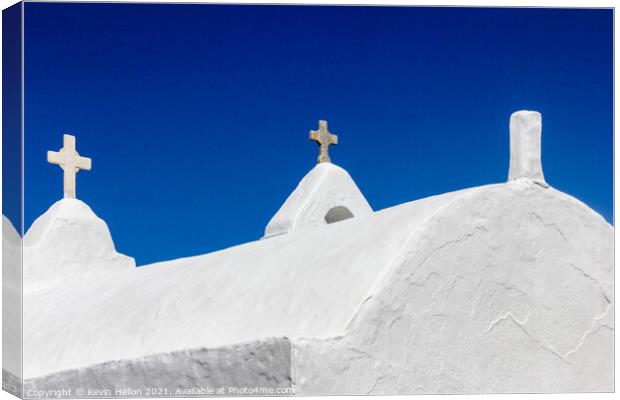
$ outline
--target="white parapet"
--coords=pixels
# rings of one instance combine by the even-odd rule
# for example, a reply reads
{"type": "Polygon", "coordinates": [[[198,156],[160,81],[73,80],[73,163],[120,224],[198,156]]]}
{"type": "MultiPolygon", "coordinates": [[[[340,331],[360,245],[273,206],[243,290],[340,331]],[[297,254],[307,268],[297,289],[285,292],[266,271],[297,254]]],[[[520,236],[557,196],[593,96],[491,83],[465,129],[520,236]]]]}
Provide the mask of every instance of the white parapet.
{"type": "Polygon", "coordinates": [[[528,179],[544,187],[548,187],[543,175],[541,159],[541,138],[542,126],[541,113],[534,111],[521,110],[512,114],[510,120],[510,154],[509,181],[524,178],[528,179]]]}

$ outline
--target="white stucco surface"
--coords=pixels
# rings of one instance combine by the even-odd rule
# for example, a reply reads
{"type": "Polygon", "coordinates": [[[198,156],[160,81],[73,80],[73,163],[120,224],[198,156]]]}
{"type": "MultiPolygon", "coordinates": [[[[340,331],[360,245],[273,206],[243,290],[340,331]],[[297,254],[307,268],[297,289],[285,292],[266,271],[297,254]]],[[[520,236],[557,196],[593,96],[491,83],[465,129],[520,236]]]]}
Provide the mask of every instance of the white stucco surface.
{"type": "MultiPolygon", "coordinates": [[[[186,382],[204,382],[210,378],[180,362],[178,354],[203,354],[200,349],[223,351],[230,346],[230,360],[247,360],[252,351],[238,344],[250,343],[266,353],[265,372],[255,372],[257,380],[273,365],[290,364],[290,379],[278,375],[277,383],[295,385],[298,394],[530,392],[613,390],[613,228],[583,203],[552,188],[544,188],[525,178],[504,184],[484,186],[426,198],[337,223],[305,229],[204,255],[134,268],[119,265],[109,241],[93,240],[88,264],[80,269],[81,251],[64,251],[63,262],[50,266],[64,277],[62,284],[44,271],[48,263],[44,257],[30,257],[26,269],[33,271],[24,299],[24,374],[32,388],[74,382],[84,385],[99,372],[98,382],[115,382],[109,364],[123,365],[125,384],[164,380],[165,370],[180,368],[186,382]],[[278,350],[290,341],[290,352],[278,350]]],[[[75,241],[106,236],[100,221],[86,205],[63,200],[52,207],[27,236],[32,249],[47,254],[57,252],[63,238],[75,241]]],[[[238,365],[220,363],[217,357],[204,356],[229,382],[249,381],[237,375],[238,365]]]]}
{"type": "Polygon", "coordinates": [[[339,207],[344,207],[350,211],[354,217],[362,217],[372,213],[372,209],[347,171],[332,163],[326,162],[317,164],[300,182],[278,211],[272,218],[265,229],[265,238],[277,235],[327,224],[325,217],[332,208],[339,207]]]}
{"type": "Polygon", "coordinates": [[[613,314],[613,229],[600,216],[572,197],[527,181],[515,181],[507,184],[486,187],[464,193],[412,231],[387,273],[368,294],[343,335],[325,340],[313,338],[298,339],[294,344],[295,374],[298,393],[367,394],[428,393],[481,393],[613,391],[613,314]]]}
{"type": "Polygon", "coordinates": [[[52,205],[48,211],[36,219],[24,237],[24,281],[26,290],[31,291],[42,285],[48,285],[62,283],[68,279],[81,278],[86,275],[102,273],[106,274],[114,270],[134,269],[135,263],[132,258],[117,253],[107,224],[94,214],[88,205],[77,199],[65,198],[52,205]]]}

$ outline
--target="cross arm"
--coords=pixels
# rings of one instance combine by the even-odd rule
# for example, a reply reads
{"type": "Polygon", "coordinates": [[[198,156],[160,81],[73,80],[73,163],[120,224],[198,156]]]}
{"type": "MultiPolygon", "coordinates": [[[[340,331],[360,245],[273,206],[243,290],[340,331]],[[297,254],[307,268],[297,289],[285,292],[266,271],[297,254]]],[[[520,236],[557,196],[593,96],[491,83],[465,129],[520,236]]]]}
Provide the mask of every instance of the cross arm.
{"type": "Polygon", "coordinates": [[[92,162],[91,158],[84,157],[78,156],[76,162],[76,167],[80,169],[87,170],[91,170],[92,162]]]}
{"type": "Polygon", "coordinates": [[[49,151],[47,153],[47,160],[49,163],[56,164],[60,164],[61,162],[61,156],[59,152],[49,151]]]}

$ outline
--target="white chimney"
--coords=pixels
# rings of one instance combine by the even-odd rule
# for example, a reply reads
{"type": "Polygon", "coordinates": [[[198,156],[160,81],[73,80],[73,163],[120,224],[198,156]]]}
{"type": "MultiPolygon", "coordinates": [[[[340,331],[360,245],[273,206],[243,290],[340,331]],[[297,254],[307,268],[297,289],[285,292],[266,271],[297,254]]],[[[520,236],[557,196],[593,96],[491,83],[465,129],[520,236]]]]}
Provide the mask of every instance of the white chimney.
{"type": "Polygon", "coordinates": [[[545,181],[542,169],[541,158],[541,135],[542,127],[541,114],[537,112],[522,110],[512,114],[510,120],[510,164],[508,181],[524,178],[528,179],[544,187],[550,186],[545,181]]]}

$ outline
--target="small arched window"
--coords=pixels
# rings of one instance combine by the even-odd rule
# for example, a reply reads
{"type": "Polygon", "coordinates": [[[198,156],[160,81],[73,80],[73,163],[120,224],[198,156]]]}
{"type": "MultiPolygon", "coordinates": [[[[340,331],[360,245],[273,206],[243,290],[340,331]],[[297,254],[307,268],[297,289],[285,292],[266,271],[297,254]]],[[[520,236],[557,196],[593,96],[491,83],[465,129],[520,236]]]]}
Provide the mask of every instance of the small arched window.
{"type": "Polygon", "coordinates": [[[353,213],[350,210],[343,206],[336,206],[328,211],[324,218],[328,225],[329,224],[334,223],[354,217],[353,213]]]}

